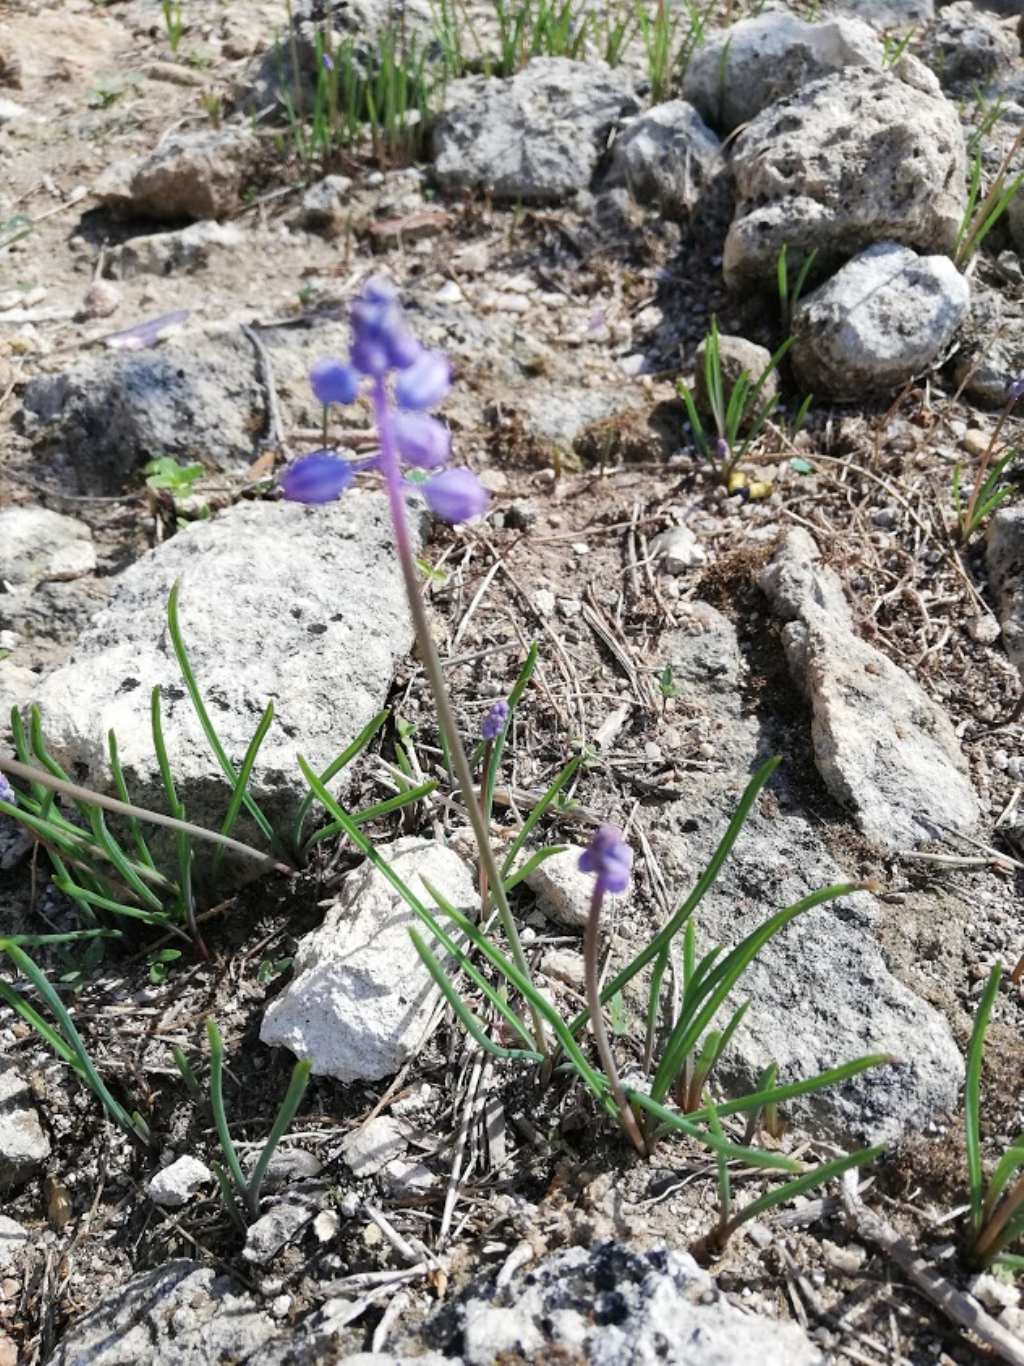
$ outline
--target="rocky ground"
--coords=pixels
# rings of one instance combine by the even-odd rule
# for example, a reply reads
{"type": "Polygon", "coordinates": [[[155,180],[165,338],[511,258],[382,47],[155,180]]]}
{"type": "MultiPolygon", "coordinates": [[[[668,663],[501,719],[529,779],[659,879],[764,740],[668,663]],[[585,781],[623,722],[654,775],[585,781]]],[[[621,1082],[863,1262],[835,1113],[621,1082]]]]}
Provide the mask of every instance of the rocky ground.
{"type": "MultiPolygon", "coordinates": [[[[958,253],[973,165],[985,194],[1001,170],[1023,171],[1024,85],[1016,1],[845,0],[832,6],[711,4],[704,42],[655,86],[640,35],[609,69],[592,34],[571,58],[540,55],[503,79],[486,68],[499,39],[493,6],[457,11],[475,54],[413,137],[412,159],[365,138],[324,158],[302,156],[279,104],[286,89],[310,101],[317,24],[372,54],[396,21],[383,4],[296,0],[294,65],[278,0],[182,5],[185,30],[173,48],[157,1],[0,0],[0,715],[38,703],[50,749],[80,781],[109,788],[105,734],[114,726],[136,800],[163,806],[147,707],[160,682],[176,780],[191,819],[219,826],[228,796],[181,685],[163,616],[175,580],[192,661],[228,751],[239,759],[268,700],[277,713],[254,772],[254,792],[277,817],[293,815],[304,790],[295,755],[323,766],[384,706],[392,719],[343,780],[352,807],[384,799],[405,752],[441,792],[370,829],[382,852],[471,907],[478,881],[412,641],[382,498],[370,481],[324,509],[281,503],[274,470],[322,441],[308,366],[347,347],[346,306],[372,272],[397,281],[418,336],[451,356],[456,383],[443,409],[457,452],[493,493],[487,518],[454,530],[415,514],[434,628],[464,734],[472,737],[537,640],[541,663],[517,713],[494,812],[499,847],[571,756],[588,755],[543,838],[568,846],[515,893],[532,966],[569,1016],[582,1002],[581,927],[589,895],[577,849],[604,818],[626,828],[637,875],[607,927],[611,963],[625,962],[688,892],[720,838],[752,770],[772,753],[785,756],[699,916],[700,942],[732,944],[776,910],[835,880],[871,887],[813,912],[767,947],[742,984],[751,1005],[718,1083],[728,1096],[774,1059],[787,1080],[878,1050],[898,1061],[786,1110],[785,1150],[818,1159],[869,1140],[888,1145],[851,1210],[832,1188],[765,1217],[705,1269],[687,1251],[717,1217],[714,1163],[680,1139],[642,1163],[577,1088],[479,1053],[430,994],[400,902],[348,845],[325,842],[302,871],[204,889],[206,959],[190,952],[157,972],[143,926],[100,960],[39,948],[103,1076],[151,1125],[154,1150],[136,1152],[19,1017],[0,1009],[0,1363],[427,1362],[958,1362],[1024,1359],[1024,1313],[1012,1283],[971,1277],[962,1260],[964,1047],[991,965],[1005,964],[981,1089],[985,1160],[995,1160],[1024,1123],[1020,907],[1023,817],[1024,507],[1012,459],[1003,508],[964,542],[950,492],[958,463],[966,498],[993,437],[1005,454],[1020,434],[1007,389],[1024,371],[1024,197],[1012,201],[974,254],[958,253]],[[224,1213],[209,1166],[219,1155],[209,1110],[191,1102],[170,1055],[178,1045],[205,1078],[205,1017],[213,1014],[227,1040],[227,1108],[243,1158],[258,1151],[298,1054],[315,1072],[256,1219],[242,1234],[224,1213]],[[775,409],[727,487],[698,448],[676,381],[693,382],[713,318],[730,372],[759,371],[788,336],[775,409]],[[968,1300],[976,1332],[959,1328],[876,1234],[879,1217],[968,1300]],[[203,471],[180,496],[147,483],[146,464],[165,456],[203,471]],[[791,275],[816,252],[801,298],[780,301],[776,265],[785,246],[791,275]]],[[[24,934],[73,928],[75,908],[48,884],[47,858],[9,824],[0,828],[0,929],[24,934]]],[[[437,78],[436,11],[410,2],[399,25],[437,78]]],[[[627,996],[614,1040],[623,1065],[642,1058],[641,998],[627,996]]],[[[331,442],[358,453],[373,444],[362,407],[336,417],[331,442]]],[[[762,1193],[765,1181],[740,1171],[736,1191],[762,1193]]]]}

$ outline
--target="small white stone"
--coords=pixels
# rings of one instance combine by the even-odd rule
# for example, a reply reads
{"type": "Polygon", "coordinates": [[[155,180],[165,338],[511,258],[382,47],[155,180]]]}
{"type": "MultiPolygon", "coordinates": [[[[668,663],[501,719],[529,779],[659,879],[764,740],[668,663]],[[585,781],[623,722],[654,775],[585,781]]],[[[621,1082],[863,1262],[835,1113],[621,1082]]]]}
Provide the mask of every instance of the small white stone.
{"type": "Polygon", "coordinates": [[[972,1293],[989,1309],[997,1313],[1003,1310],[1018,1308],[1020,1301],[1020,1293],[1016,1285],[991,1274],[986,1273],[977,1276],[971,1284],[972,1293]]]}
{"type": "Polygon", "coordinates": [[[662,566],[669,574],[678,575],[691,568],[704,564],[707,559],[706,552],[698,542],[692,531],[686,526],[677,526],[668,529],[655,537],[651,544],[652,553],[660,559],[662,566]]]}
{"type": "Polygon", "coordinates": [[[324,1210],[317,1215],[313,1222],[314,1233],[320,1243],[330,1242],[337,1234],[340,1227],[340,1220],[338,1214],[333,1210],[324,1210]]]}
{"type": "Polygon", "coordinates": [[[0,1271],[12,1265],[20,1252],[28,1245],[30,1238],[29,1231],[15,1220],[5,1215],[0,1215],[0,1271]]]}
{"type": "Polygon", "coordinates": [[[556,609],[556,599],[554,593],[544,587],[535,591],[533,595],[533,605],[539,614],[544,617],[550,616],[556,609]]]}
{"type": "Polygon", "coordinates": [[[163,1207],[176,1208],[186,1205],[193,1196],[209,1184],[213,1179],[211,1171],[199,1160],[186,1154],[173,1161],[154,1176],[147,1185],[147,1193],[154,1203],[163,1207]]]}
{"type": "Polygon", "coordinates": [[[435,301],[444,304],[453,304],[464,302],[465,296],[459,285],[454,281],[449,280],[440,288],[436,292],[434,296],[435,301]]]}
{"type": "Polygon", "coordinates": [[[985,644],[991,644],[998,640],[1001,634],[1001,627],[996,618],[988,614],[980,614],[969,619],[968,624],[968,633],[975,642],[985,644]]]}

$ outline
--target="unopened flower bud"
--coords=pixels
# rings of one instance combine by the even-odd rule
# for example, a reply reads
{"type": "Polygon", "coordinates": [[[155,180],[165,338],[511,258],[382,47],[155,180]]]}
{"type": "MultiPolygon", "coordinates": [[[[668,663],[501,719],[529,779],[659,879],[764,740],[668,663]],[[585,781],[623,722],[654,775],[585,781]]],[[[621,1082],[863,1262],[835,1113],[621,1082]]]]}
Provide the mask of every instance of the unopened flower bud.
{"type": "Polygon", "coordinates": [[[314,396],[323,405],[337,404],[346,405],[352,403],[358,395],[359,385],[359,376],[352,366],[333,358],[326,357],[315,362],[310,371],[309,377],[314,396]]]}
{"type": "Polygon", "coordinates": [[[403,409],[424,411],[434,408],[446,395],[450,386],[450,367],[447,359],[440,351],[421,351],[415,362],[400,373],[395,384],[395,393],[398,404],[403,409]]]}
{"type": "Polygon", "coordinates": [[[393,429],[398,450],[404,461],[421,468],[436,468],[445,464],[450,451],[450,433],[447,427],[436,419],[424,413],[407,411],[394,413],[393,429]]]}
{"type": "Polygon", "coordinates": [[[489,499],[488,494],[471,470],[459,467],[445,470],[423,483],[419,487],[432,511],[442,519],[454,524],[469,520],[480,515],[486,510],[489,499]]]}
{"type": "Polygon", "coordinates": [[[579,860],[579,867],[582,872],[596,874],[598,892],[622,893],[628,887],[632,862],[632,850],[624,840],[621,831],[614,825],[606,824],[599,827],[579,860]]]}
{"type": "Polygon", "coordinates": [[[279,477],[279,486],[284,497],[289,500],[310,504],[322,504],[336,500],[353,483],[354,471],[349,462],[331,452],[319,451],[291,462],[279,477]]]}

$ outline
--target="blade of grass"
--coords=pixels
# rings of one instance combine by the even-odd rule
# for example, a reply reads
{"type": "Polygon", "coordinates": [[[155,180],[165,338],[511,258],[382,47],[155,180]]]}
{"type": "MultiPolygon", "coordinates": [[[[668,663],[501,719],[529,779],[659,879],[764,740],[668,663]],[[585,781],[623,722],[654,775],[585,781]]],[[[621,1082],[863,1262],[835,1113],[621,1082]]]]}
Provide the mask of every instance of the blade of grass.
{"type": "Polygon", "coordinates": [[[977,1010],[968,1051],[964,1095],[965,1117],[965,1141],[972,1226],[976,1236],[981,1232],[984,1194],[980,1131],[980,1084],[986,1033],[1000,983],[1002,972],[1001,963],[996,963],[992,969],[977,1010]]]}

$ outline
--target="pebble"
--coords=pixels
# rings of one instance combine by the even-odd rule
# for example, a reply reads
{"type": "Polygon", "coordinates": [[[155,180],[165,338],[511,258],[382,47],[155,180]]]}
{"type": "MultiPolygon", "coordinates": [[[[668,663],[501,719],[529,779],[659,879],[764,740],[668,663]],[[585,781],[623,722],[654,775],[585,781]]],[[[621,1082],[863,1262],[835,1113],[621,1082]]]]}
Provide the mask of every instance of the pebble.
{"type": "Polygon", "coordinates": [[[584,961],[582,955],[565,949],[550,949],[543,954],[540,963],[541,970],[546,977],[559,981],[577,990],[582,990],[584,983],[584,961]]]}
{"type": "Polygon", "coordinates": [[[542,588],[534,592],[532,600],[535,610],[543,617],[549,616],[555,611],[556,605],[555,594],[548,589],[542,588]]]}
{"type": "Polygon", "coordinates": [[[988,614],[980,614],[969,619],[968,624],[968,633],[975,642],[989,645],[998,640],[1001,634],[1001,627],[996,618],[988,614]]]}
{"type": "Polygon", "coordinates": [[[173,1161],[156,1174],[148,1183],[147,1192],[152,1202],[163,1207],[176,1208],[186,1205],[193,1196],[213,1180],[211,1171],[198,1159],[186,1154],[173,1161]]]}
{"type": "Polygon", "coordinates": [[[434,297],[435,301],[444,304],[455,304],[464,302],[465,296],[459,285],[453,281],[449,281],[436,291],[434,297]]]}
{"type": "Polygon", "coordinates": [[[964,448],[970,455],[981,456],[987,448],[991,438],[989,433],[981,429],[971,428],[964,435],[962,442],[964,448]]]}
{"type": "Polygon", "coordinates": [[[404,1152],[407,1144],[402,1127],[393,1117],[378,1116],[348,1134],[341,1145],[342,1156],[356,1177],[370,1176],[383,1169],[391,1160],[404,1152]]]}

